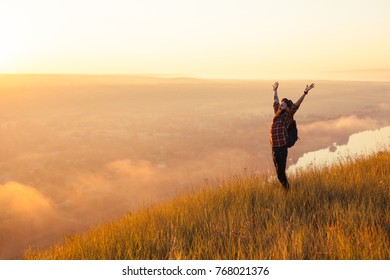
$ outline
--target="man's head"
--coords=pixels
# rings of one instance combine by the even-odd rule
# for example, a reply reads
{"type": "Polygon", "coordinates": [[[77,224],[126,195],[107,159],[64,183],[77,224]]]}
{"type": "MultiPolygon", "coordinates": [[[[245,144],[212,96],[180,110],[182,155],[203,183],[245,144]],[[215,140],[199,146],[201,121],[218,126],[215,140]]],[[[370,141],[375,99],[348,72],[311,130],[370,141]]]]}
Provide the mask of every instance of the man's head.
{"type": "Polygon", "coordinates": [[[293,104],[294,103],[290,100],[286,98],[283,98],[280,105],[280,110],[284,111],[288,108],[289,110],[293,104]]]}

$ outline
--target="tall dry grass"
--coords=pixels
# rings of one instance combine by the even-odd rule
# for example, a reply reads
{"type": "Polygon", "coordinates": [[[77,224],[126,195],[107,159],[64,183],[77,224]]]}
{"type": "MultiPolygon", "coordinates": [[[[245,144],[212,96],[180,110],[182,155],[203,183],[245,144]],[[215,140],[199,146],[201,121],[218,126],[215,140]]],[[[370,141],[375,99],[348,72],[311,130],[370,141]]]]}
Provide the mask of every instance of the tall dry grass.
{"type": "Polygon", "coordinates": [[[382,152],[370,157],[357,159],[325,169],[312,168],[301,172],[290,178],[292,189],[287,195],[276,181],[266,176],[237,176],[224,182],[219,186],[210,187],[191,195],[180,197],[170,202],[153,207],[97,227],[87,232],[64,238],[64,240],[48,249],[39,251],[29,250],[24,257],[29,259],[233,259],[390,259],[390,152],[382,152]]]}

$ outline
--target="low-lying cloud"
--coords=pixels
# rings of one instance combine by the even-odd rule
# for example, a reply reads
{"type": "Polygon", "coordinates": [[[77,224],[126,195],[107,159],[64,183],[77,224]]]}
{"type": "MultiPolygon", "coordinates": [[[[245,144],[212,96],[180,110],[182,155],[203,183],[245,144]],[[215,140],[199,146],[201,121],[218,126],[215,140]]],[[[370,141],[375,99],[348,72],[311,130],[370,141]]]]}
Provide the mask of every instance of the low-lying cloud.
{"type": "Polygon", "coordinates": [[[356,115],[351,115],[347,116],[343,116],[335,119],[327,120],[322,120],[313,122],[306,124],[302,124],[299,126],[299,130],[306,134],[310,134],[318,132],[320,130],[322,134],[338,134],[349,135],[349,133],[363,130],[379,128],[381,125],[379,121],[375,119],[368,117],[361,118],[356,115]]]}
{"type": "Polygon", "coordinates": [[[109,171],[112,172],[127,176],[131,178],[143,180],[159,175],[159,170],[151,162],[144,160],[139,161],[135,162],[130,159],[126,159],[122,160],[119,160],[108,163],[106,166],[109,171]]]}
{"type": "Polygon", "coordinates": [[[347,144],[343,145],[338,145],[335,143],[327,148],[315,151],[305,153],[302,157],[299,158],[296,164],[292,165],[288,168],[288,172],[295,172],[299,170],[313,167],[322,167],[331,165],[338,162],[343,162],[347,159],[353,158],[359,156],[369,155],[382,150],[390,150],[390,126],[375,130],[369,130],[353,134],[349,138],[347,144]]]}
{"type": "Polygon", "coordinates": [[[37,233],[44,232],[44,236],[55,234],[63,230],[64,222],[51,199],[46,196],[33,187],[16,182],[10,182],[0,186],[0,258],[6,256],[13,257],[17,257],[20,249],[24,247],[31,242],[36,241],[37,233]]]}
{"type": "MultiPolygon", "coordinates": [[[[2,77],[14,86],[8,87],[0,86],[3,98],[0,107],[1,116],[0,133],[0,258],[20,258],[27,247],[45,247],[61,239],[63,235],[81,231],[97,224],[195,189],[246,170],[261,172],[273,167],[269,142],[269,129],[272,118],[272,81],[212,81],[116,77],[48,76],[14,77],[2,77]]],[[[360,131],[388,126],[386,98],[390,91],[389,84],[326,82],[319,84],[296,115],[301,140],[289,152],[289,162],[293,162],[307,152],[328,147],[337,153],[342,145],[347,143],[350,135],[360,131]]],[[[284,95],[298,96],[303,84],[296,82],[283,82],[284,95]]]]}

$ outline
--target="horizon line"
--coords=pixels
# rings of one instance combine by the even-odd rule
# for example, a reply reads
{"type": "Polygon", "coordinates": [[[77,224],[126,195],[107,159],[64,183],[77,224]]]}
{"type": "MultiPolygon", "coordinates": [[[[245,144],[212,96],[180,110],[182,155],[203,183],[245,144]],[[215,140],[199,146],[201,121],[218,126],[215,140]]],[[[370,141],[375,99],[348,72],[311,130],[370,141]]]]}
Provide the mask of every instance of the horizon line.
{"type": "MultiPolygon", "coordinates": [[[[308,79],[300,78],[284,78],[286,77],[278,78],[261,78],[263,77],[256,78],[250,77],[228,76],[228,75],[219,77],[205,76],[178,74],[164,74],[142,73],[137,74],[127,73],[44,73],[46,72],[38,73],[4,73],[0,72],[0,76],[97,76],[124,76],[129,77],[152,78],[179,79],[213,80],[225,80],[248,81],[315,81],[343,82],[390,82],[390,78],[386,79],[367,79],[325,78],[317,78],[309,77],[308,79]]],[[[372,69],[368,70],[354,70],[332,71],[334,73],[349,72],[373,71],[390,72],[390,69],[372,69]]]]}

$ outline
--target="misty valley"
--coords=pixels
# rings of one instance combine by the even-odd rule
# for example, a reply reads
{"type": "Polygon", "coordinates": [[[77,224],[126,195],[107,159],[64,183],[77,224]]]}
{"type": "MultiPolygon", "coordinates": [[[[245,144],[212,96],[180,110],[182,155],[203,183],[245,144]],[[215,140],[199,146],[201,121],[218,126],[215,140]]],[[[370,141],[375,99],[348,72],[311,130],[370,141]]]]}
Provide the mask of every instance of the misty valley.
{"type": "MultiPolygon", "coordinates": [[[[199,188],[244,172],[261,173],[273,171],[269,140],[269,128],[273,110],[272,81],[210,80],[132,76],[23,75],[0,75],[0,258],[20,258],[25,248],[46,246],[65,235],[87,228],[101,222],[199,188]]],[[[390,83],[320,81],[296,114],[300,139],[289,153],[289,164],[295,163],[304,153],[330,147],[335,143],[345,144],[352,133],[389,126],[385,104],[390,92],[390,83]]],[[[280,81],[280,96],[287,96],[294,100],[300,96],[306,82],[298,81],[280,81]]]]}

